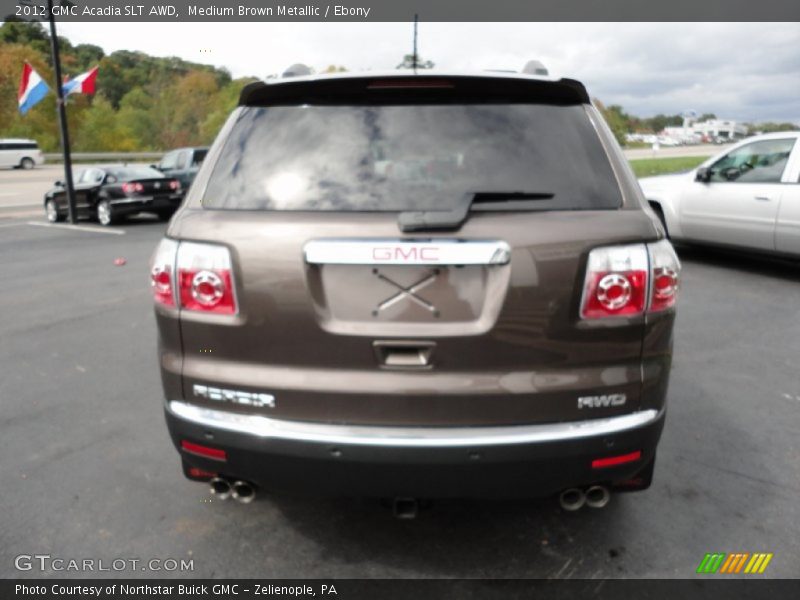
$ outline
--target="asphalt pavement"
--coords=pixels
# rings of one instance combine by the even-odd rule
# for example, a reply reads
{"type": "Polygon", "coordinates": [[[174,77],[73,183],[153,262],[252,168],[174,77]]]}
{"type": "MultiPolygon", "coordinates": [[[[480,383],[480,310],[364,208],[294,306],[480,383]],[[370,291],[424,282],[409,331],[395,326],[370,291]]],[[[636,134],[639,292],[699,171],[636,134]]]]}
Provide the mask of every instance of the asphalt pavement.
{"type": "Polygon", "coordinates": [[[684,268],[667,422],[650,491],[614,496],[606,509],[564,513],[554,498],[530,501],[438,501],[412,521],[395,520],[377,501],[265,495],[249,506],[212,500],[203,484],[186,481],[164,425],[156,353],[156,333],[147,278],[147,261],[165,226],[144,217],[126,223],[113,235],[90,223],[79,229],[47,226],[39,209],[29,215],[0,214],[0,421],[0,577],[170,576],[215,577],[695,577],[697,567],[708,552],[769,552],[775,555],[763,577],[800,577],[800,387],[800,267],[699,249],[679,249],[684,268]],[[44,554],[68,560],[169,559],[194,561],[190,572],[131,569],[102,572],[15,570],[15,556],[44,554]]]}

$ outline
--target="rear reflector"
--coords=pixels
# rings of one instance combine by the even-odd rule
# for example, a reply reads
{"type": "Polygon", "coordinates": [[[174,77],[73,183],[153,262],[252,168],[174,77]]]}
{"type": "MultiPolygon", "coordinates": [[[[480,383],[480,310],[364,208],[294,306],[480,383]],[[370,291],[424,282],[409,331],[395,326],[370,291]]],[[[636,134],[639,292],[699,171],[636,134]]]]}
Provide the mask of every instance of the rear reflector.
{"type": "Polygon", "coordinates": [[[188,476],[192,478],[199,479],[211,479],[217,476],[217,473],[208,471],[195,467],[189,467],[187,471],[188,476]]]}
{"type": "Polygon", "coordinates": [[[225,461],[227,458],[226,453],[224,450],[207,447],[184,440],[181,440],[181,447],[183,450],[192,454],[216,460],[225,461]]]}
{"type": "Polygon", "coordinates": [[[595,469],[606,468],[637,461],[641,459],[641,451],[636,451],[624,455],[595,459],[592,462],[592,468],[595,469]]]}

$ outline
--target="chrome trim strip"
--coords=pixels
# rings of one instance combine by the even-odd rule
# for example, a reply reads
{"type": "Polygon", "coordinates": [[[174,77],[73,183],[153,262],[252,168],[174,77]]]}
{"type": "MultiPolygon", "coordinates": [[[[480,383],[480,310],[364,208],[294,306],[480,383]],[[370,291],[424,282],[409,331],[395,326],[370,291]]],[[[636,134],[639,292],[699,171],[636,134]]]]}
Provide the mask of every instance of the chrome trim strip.
{"type": "Polygon", "coordinates": [[[589,437],[619,433],[652,423],[663,415],[664,410],[650,409],[620,416],[571,422],[533,425],[478,427],[395,427],[338,425],[280,420],[259,415],[249,415],[206,408],[179,401],[168,401],[167,408],[174,416],[195,424],[261,438],[333,444],[390,447],[467,447],[567,441],[589,437]]]}
{"type": "Polygon", "coordinates": [[[472,265],[505,264],[510,261],[511,250],[507,242],[496,240],[463,240],[449,238],[445,239],[321,239],[308,241],[304,247],[305,260],[310,264],[408,265],[472,265]]]}

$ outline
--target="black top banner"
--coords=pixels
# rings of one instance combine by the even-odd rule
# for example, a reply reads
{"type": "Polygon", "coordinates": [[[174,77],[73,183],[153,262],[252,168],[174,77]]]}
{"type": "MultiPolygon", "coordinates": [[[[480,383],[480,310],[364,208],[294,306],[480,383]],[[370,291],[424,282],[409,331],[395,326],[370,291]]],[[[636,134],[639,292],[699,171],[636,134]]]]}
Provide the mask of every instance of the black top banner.
{"type": "MultiPolygon", "coordinates": [[[[800,2],[795,0],[647,0],[303,0],[292,2],[252,0],[168,0],[161,2],[135,0],[51,0],[56,20],[70,22],[233,22],[237,21],[308,22],[410,22],[417,13],[421,21],[434,22],[641,22],[751,22],[800,21],[800,2]]],[[[48,0],[0,0],[0,14],[4,20],[43,21],[49,19],[48,0]]]]}

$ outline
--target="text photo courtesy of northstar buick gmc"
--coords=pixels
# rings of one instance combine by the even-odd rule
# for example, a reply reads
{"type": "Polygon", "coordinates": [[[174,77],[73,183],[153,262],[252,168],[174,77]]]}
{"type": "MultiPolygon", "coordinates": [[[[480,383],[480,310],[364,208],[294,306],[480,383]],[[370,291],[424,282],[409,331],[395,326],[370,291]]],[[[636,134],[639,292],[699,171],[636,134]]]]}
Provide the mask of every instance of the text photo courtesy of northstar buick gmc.
{"type": "Polygon", "coordinates": [[[187,477],[209,482],[217,497],[251,501],[259,489],[401,499],[452,497],[559,495],[565,509],[605,505],[612,490],[643,490],[650,485],[665,415],[680,264],[617,145],[581,82],[524,74],[394,74],[299,77],[249,85],[212,146],[185,200],[154,254],[151,269],[166,420],[187,477]]]}

